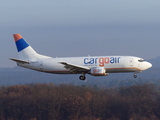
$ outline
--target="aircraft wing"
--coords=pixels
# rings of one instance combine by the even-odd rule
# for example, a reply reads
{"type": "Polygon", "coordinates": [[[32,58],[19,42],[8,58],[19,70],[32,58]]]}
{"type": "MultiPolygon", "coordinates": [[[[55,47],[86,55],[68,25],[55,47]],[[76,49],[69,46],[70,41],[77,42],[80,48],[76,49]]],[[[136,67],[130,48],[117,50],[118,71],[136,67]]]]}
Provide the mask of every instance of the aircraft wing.
{"type": "Polygon", "coordinates": [[[71,70],[69,71],[73,73],[82,72],[86,72],[90,70],[90,68],[82,66],[72,64],[64,62],[58,62],[62,64],[63,64],[65,68],[71,70]]]}
{"type": "Polygon", "coordinates": [[[10,58],[10,60],[12,60],[16,62],[24,63],[28,63],[29,64],[31,62],[27,61],[18,59],[10,58]]]}

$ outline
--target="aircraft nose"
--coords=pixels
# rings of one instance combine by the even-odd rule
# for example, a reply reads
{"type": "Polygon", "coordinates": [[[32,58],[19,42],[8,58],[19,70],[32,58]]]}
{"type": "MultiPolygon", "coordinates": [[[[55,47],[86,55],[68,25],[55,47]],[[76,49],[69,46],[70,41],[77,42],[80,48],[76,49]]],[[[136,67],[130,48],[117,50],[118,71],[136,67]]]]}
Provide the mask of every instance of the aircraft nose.
{"type": "Polygon", "coordinates": [[[152,64],[148,62],[147,61],[147,66],[146,64],[147,69],[151,68],[152,66],[152,64]]]}
{"type": "Polygon", "coordinates": [[[153,64],[149,63],[149,68],[153,66],[151,65],[153,64]]]}
{"type": "Polygon", "coordinates": [[[150,62],[144,61],[146,62],[142,62],[141,67],[142,70],[146,70],[152,67],[152,64],[150,62]]]}

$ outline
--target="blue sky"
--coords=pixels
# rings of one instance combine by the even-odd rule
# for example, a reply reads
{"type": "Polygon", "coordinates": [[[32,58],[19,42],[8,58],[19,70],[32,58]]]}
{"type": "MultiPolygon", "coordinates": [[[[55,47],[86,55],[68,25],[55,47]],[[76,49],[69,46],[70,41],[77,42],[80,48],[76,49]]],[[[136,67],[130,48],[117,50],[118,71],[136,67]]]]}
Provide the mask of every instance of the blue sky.
{"type": "Polygon", "coordinates": [[[160,55],[160,13],[159,15],[160,7],[160,0],[136,0],[132,1],[124,0],[78,0],[50,0],[40,1],[42,0],[26,1],[18,0],[10,1],[0,0],[0,22],[1,26],[0,28],[1,34],[0,54],[1,58],[0,67],[12,67],[17,65],[7,58],[18,58],[18,56],[12,36],[12,34],[16,33],[20,33],[37,52],[43,54],[55,57],[79,56],[96,55],[131,55],[141,57],[147,59],[155,58],[160,55]]]}

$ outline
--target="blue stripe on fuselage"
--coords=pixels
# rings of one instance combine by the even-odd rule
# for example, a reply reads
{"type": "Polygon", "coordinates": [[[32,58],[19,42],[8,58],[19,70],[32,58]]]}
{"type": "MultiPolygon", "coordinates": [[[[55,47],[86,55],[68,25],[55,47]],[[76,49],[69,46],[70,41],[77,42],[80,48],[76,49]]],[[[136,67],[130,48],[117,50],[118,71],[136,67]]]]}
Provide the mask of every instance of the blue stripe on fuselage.
{"type": "Polygon", "coordinates": [[[22,37],[20,40],[16,41],[16,44],[18,52],[19,52],[29,46],[29,45],[22,37]]]}

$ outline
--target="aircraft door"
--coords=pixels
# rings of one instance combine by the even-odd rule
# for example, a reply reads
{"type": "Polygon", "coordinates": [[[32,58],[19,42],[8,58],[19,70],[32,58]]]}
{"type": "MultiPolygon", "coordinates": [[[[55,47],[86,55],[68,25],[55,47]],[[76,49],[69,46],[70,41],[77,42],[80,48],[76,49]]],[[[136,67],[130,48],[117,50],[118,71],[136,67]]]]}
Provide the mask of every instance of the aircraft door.
{"type": "Polygon", "coordinates": [[[130,65],[130,66],[134,66],[134,59],[132,58],[129,59],[130,65]]]}

